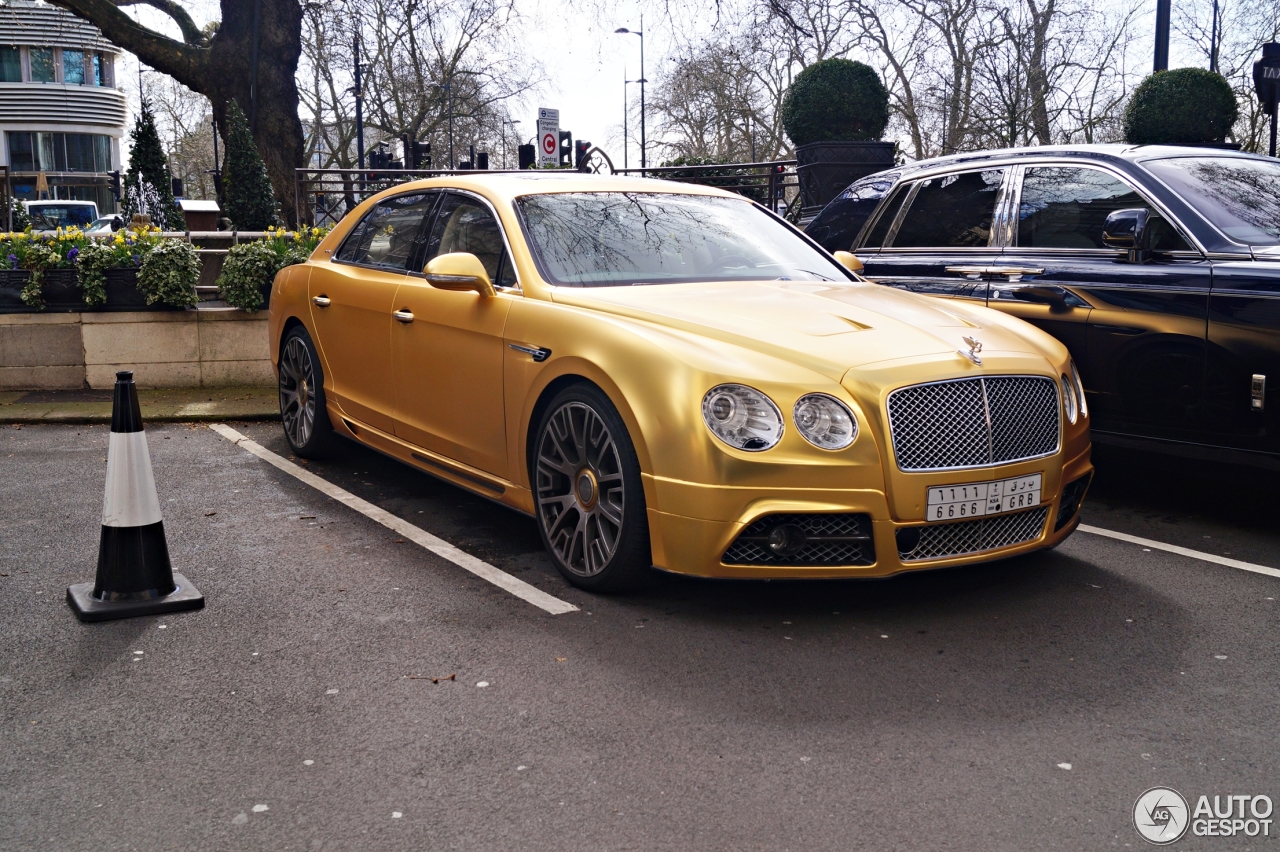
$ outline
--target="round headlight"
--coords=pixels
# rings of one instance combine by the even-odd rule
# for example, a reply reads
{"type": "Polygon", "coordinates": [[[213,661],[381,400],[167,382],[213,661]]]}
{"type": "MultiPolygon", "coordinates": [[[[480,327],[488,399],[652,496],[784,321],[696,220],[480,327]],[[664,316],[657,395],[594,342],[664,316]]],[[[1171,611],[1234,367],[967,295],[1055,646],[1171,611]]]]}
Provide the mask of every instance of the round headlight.
{"type": "Polygon", "coordinates": [[[840,401],[826,394],[814,393],[800,397],[793,410],[793,419],[800,434],[809,442],[819,448],[827,450],[838,450],[849,446],[856,438],[858,427],[856,419],[850,410],[840,401]]]}
{"type": "Polygon", "coordinates": [[[1076,365],[1073,360],[1070,365],[1071,375],[1078,402],[1080,418],[1087,417],[1088,413],[1087,404],[1081,378],[1076,365]]]}
{"type": "Polygon", "coordinates": [[[766,395],[750,387],[734,384],[723,384],[713,388],[703,397],[702,408],[704,421],[712,433],[726,444],[737,449],[755,452],[769,449],[777,444],[783,433],[783,420],[777,407],[766,395]]]}
{"type": "Polygon", "coordinates": [[[1064,373],[1061,377],[1061,382],[1065,412],[1069,423],[1074,424],[1077,419],[1077,400],[1074,385],[1064,373]]]}

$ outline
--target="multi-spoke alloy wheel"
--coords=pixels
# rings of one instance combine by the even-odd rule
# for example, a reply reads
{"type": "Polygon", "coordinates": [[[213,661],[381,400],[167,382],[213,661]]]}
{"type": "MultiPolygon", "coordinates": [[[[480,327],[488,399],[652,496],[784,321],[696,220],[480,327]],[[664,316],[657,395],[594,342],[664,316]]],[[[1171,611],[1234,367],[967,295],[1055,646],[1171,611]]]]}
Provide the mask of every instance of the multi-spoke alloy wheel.
{"type": "Polygon", "coordinates": [[[638,564],[649,567],[647,526],[634,451],[621,420],[603,395],[591,389],[573,389],[554,400],[538,434],[533,469],[538,516],[545,544],[562,572],[574,583],[598,590],[618,588],[635,582],[638,564]]]}
{"type": "Polygon", "coordinates": [[[295,328],[286,338],[279,361],[279,391],[281,418],[286,437],[291,447],[298,455],[307,456],[316,454],[331,430],[325,411],[321,376],[314,348],[304,330],[295,328]]]}

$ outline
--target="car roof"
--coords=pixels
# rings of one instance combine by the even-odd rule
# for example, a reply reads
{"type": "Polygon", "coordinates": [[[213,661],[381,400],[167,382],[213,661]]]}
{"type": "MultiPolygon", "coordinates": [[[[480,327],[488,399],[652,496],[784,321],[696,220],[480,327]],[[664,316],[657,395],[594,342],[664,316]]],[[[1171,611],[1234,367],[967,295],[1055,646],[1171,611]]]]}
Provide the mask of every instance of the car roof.
{"type": "Polygon", "coordinates": [[[996,149],[962,153],[910,162],[900,167],[905,173],[930,168],[998,160],[1014,160],[1024,158],[1064,157],[1091,160],[1109,160],[1133,163],[1172,157],[1199,156],[1229,157],[1259,159],[1261,155],[1225,148],[1184,145],[1079,144],[996,149]]]}

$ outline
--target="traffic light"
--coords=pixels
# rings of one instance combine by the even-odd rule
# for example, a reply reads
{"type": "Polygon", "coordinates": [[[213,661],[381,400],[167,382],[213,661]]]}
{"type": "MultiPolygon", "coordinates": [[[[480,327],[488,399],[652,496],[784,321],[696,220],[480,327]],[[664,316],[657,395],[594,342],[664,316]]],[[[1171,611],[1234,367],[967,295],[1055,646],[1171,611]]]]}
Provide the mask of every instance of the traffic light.
{"type": "Polygon", "coordinates": [[[533,168],[536,160],[536,147],[532,144],[523,144],[518,147],[518,168],[522,170],[533,168]]]}
{"type": "Polygon", "coordinates": [[[410,160],[412,164],[411,168],[422,169],[429,169],[432,167],[431,146],[429,142],[416,141],[412,143],[412,156],[410,160]]]}
{"type": "Polygon", "coordinates": [[[370,150],[369,155],[369,164],[371,169],[387,169],[391,167],[391,156],[388,148],[385,142],[380,142],[377,146],[370,150]]]}
{"type": "Polygon", "coordinates": [[[559,165],[563,167],[572,167],[573,141],[573,137],[571,131],[561,130],[559,133],[559,165]]]}
{"type": "Polygon", "coordinates": [[[475,167],[478,170],[489,170],[489,154],[486,152],[479,152],[476,154],[475,167]]]}
{"type": "Polygon", "coordinates": [[[115,201],[119,202],[122,196],[121,177],[119,170],[108,172],[110,183],[110,191],[115,201]]]}
{"type": "Polygon", "coordinates": [[[574,167],[580,169],[588,152],[592,147],[589,141],[580,140],[575,144],[574,153],[574,167]]]}
{"type": "Polygon", "coordinates": [[[175,199],[184,197],[184,186],[181,178],[173,177],[171,180],[171,191],[175,199]]]}

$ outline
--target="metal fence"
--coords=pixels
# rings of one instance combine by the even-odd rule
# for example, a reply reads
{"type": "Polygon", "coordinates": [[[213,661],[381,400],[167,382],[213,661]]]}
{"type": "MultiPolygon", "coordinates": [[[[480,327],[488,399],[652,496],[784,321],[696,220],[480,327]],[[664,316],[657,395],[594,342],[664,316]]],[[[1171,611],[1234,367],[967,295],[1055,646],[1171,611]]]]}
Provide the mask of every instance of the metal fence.
{"type": "MultiPolygon", "coordinates": [[[[605,160],[603,166],[593,161],[589,173],[648,177],[717,187],[743,195],[795,221],[799,214],[800,197],[795,160],[627,169],[615,169],[605,160]]],[[[367,197],[404,182],[447,175],[475,175],[474,171],[463,170],[349,169],[298,169],[295,173],[295,206],[302,221],[320,225],[334,225],[367,197]]]]}

